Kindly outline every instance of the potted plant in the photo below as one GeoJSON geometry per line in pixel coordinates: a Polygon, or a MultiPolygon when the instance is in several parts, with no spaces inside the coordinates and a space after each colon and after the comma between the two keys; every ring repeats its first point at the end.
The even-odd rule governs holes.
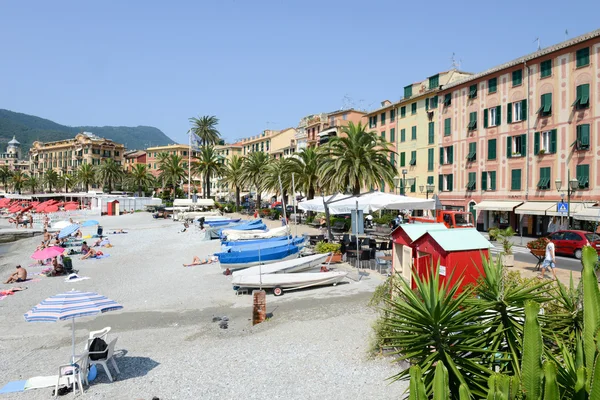
{"type": "Polygon", "coordinates": [[[497,240],[500,229],[497,227],[493,227],[488,229],[489,239],[491,241],[495,241],[497,240]]]}
{"type": "Polygon", "coordinates": [[[508,267],[514,267],[514,255],[512,251],[513,244],[510,239],[515,235],[515,232],[510,226],[505,229],[500,229],[497,236],[500,240],[503,249],[501,255],[501,261],[503,266],[508,267]]]}
{"type": "Polygon", "coordinates": [[[331,263],[337,263],[341,262],[342,256],[340,249],[342,244],[336,243],[328,243],[323,241],[319,241],[315,247],[315,251],[320,254],[331,253],[333,254],[327,258],[324,262],[331,263]]]}
{"type": "Polygon", "coordinates": [[[545,154],[546,152],[546,150],[544,149],[540,149],[538,153],[539,156],[540,154],[540,156],[545,154]]]}

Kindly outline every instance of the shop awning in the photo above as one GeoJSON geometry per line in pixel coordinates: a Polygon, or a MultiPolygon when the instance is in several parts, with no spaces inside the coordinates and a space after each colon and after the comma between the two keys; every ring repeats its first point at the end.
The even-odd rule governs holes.
{"type": "Polygon", "coordinates": [[[515,209],[515,213],[521,215],[525,214],[526,215],[538,215],[543,216],[547,215],[546,211],[552,208],[556,208],[556,202],[543,202],[529,201],[531,202],[526,202],[521,205],[515,209]]]}
{"type": "Polygon", "coordinates": [[[595,222],[599,222],[600,220],[600,207],[591,207],[589,208],[585,208],[581,209],[576,213],[571,215],[575,219],[595,222]]]}
{"type": "MultiPolygon", "coordinates": [[[[575,202],[571,202],[570,205],[570,214],[573,218],[577,214],[593,206],[596,203],[587,203],[575,202]]],[[[562,214],[557,212],[556,203],[554,205],[551,209],[547,210],[546,215],[553,216],[567,216],[565,215],[567,214],[563,213],[562,214]]]]}
{"type": "Polygon", "coordinates": [[[474,210],[475,209],[479,211],[485,210],[492,211],[513,211],[514,208],[522,204],[522,201],[503,201],[499,200],[497,201],[487,200],[489,201],[484,201],[474,206],[474,210]]]}

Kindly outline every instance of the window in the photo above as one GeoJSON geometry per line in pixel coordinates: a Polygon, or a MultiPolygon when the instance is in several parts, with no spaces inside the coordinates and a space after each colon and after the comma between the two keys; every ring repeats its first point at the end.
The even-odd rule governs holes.
{"type": "Polygon", "coordinates": [[[406,140],[406,131],[405,129],[401,129],[401,135],[400,140],[401,142],[405,142],[406,140]]]}
{"type": "Polygon", "coordinates": [[[473,143],[469,143],[469,151],[467,157],[467,161],[469,161],[471,162],[476,160],[476,149],[477,143],[475,142],[471,142],[473,143]]]}
{"type": "Polygon", "coordinates": [[[488,140],[488,144],[487,159],[490,160],[495,160],[496,158],[496,139],[490,139],[488,140]]]}
{"type": "Polygon", "coordinates": [[[453,187],[453,176],[452,174],[449,174],[445,175],[439,175],[438,185],[439,191],[452,191],[453,187]]]}
{"type": "Polygon", "coordinates": [[[497,91],[497,78],[492,78],[488,80],[488,92],[489,94],[498,92],[497,91]]]}
{"type": "Polygon", "coordinates": [[[390,112],[390,122],[394,122],[395,120],[395,109],[391,109],[390,112]]]}
{"type": "Polygon", "coordinates": [[[375,116],[371,116],[373,117],[369,117],[369,127],[371,128],[375,128],[377,125],[377,117],[375,116]]]}
{"type": "Polygon", "coordinates": [[[385,131],[382,131],[381,133],[381,137],[384,142],[386,138],[386,134],[385,131]]]}
{"type": "Polygon", "coordinates": [[[446,118],[444,121],[444,135],[447,136],[451,135],[451,118],[446,118]]]}
{"type": "Polygon", "coordinates": [[[526,134],[521,135],[511,136],[507,137],[507,158],[525,156],[526,154],[526,134]]]}
{"type": "Polygon", "coordinates": [[[484,128],[497,126],[501,124],[501,106],[495,106],[497,107],[492,107],[484,110],[484,128]]]}
{"type": "Polygon", "coordinates": [[[386,113],[384,112],[382,113],[381,113],[380,117],[380,121],[381,125],[384,125],[385,123],[386,117],[386,113]]]}
{"type": "Polygon", "coordinates": [[[429,148],[428,151],[428,164],[427,170],[429,171],[433,171],[434,169],[434,148],[429,148]]]}
{"type": "Polygon", "coordinates": [[[444,147],[440,147],[440,165],[451,164],[453,163],[453,146],[448,146],[444,147]]]}
{"type": "Polygon", "coordinates": [[[395,167],[395,155],[394,153],[390,153],[390,161],[391,165],[395,167]]]}
{"type": "Polygon", "coordinates": [[[527,100],[522,100],[516,102],[507,104],[507,123],[518,122],[522,121],[527,120],[527,100]]]}
{"type": "Polygon", "coordinates": [[[577,165],[576,170],[576,179],[578,180],[580,189],[589,188],[589,165],[577,165]]]}
{"type": "Polygon", "coordinates": [[[576,66],[577,68],[582,67],[589,65],[589,47],[587,48],[581,49],[576,52],[576,66]]]}
{"type": "Polygon", "coordinates": [[[522,76],[523,70],[512,71],[512,86],[518,86],[522,84],[522,76]]]}
{"type": "Polygon", "coordinates": [[[400,116],[401,118],[405,118],[406,114],[406,106],[402,106],[400,109],[400,116]]]}
{"type": "Polygon", "coordinates": [[[417,110],[417,104],[416,102],[411,104],[411,114],[416,114],[417,110]]]}
{"type": "Polygon", "coordinates": [[[411,85],[404,87],[404,98],[410,98],[412,95],[412,85],[411,85]]]}
{"type": "Polygon", "coordinates": [[[552,60],[549,60],[541,62],[540,67],[540,77],[543,78],[550,76],[551,76],[552,72],[552,60]]]}
{"type": "Polygon", "coordinates": [[[336,119],[332,116],[331,116],[329,121],[329,125],[332,126],[334,126],[335,120],[336,119]]]}
{"type": "Polygon", "coordinates": [[[477,84],[476,84],[469,86],[469,92],[468,97],[469,99],[473,99],[477,97],[477,84]]]}
{"type": "Polygon", "coordinates": [[[557,129],[541,132],[534,132],[534,154],[556,153],[557,139],[557,129]]]}
{"type": "Polygon", "coordinates": [[[496,190],[496,171],[485,171],[481,173],[481,190],[484,191],[492,191],[496,190]]]}
{"type": "Polygon", "coordinates": [[[468,129],[469,131],[476,130],[477,128],[477,113],[476,111],[469,113],[469,120],[468,129]]]}
{"type": "Polygon", "coordinates": [[[583,124],[576,127],[576,134],[577,140],[576,138],[575,146],[576,150],[588,150],[590,147],[590,124],[583,124]]]}
{"type": "Polygon", "coordinates": [[[452,95],[453,94],[449,93],[444,95],[444,106],[449,106],[451,105],[452,95]]]}
{"type": "Polygon", "coordinates": [[[411,151],[411,158],[409,164],[410,166],[414,166],[416,165],[416,161],[417,153],[416,151],[411,151]]]}
{"type": "Polygon", "coordinates": [[[468,180],[466,188],[469,191],[474,191],[476,188],[476,172],[469,172],[468,175],[468,180]]]}
{"type": "Polygon", "coordinates": [[[540,116],[548,116],[552,114],[552,93],[542,94],[541,97],[540,108],[538,109],[537,113],[542,115],[540,116]]]}
{"type": "Polygon", "coordinates": [[[430,109],[436,109],[438,106],[438,96],[435,96],[431,98],[429,102],[430,109]]]}
{"type": "Polygon", "coordinates": [[[391,128],[390,131],[390,142],[395,142],[395,128],[391,128]]]}
{"type": "Polygon", "coordinates": [[[429,89],[434,89],[439,87],[439,74],[437,75],[435,75],[429,78],[429,89]]]}
{"type": "Polygon", "coordinates": [[[400,155],[400,167],[404,167],[405,165],[405,152],[401,152],[400,155]]]}
{"type": "Polygon", "coordinates": [[[511,170],[511,190],[520,190],[521,188],[521,169],[515,169],[511,170]]]}
{"type": "Polygon", "coordinates": [[[428,144],[434,144],[435,139],[435,135],[434,128],[435,130],[434,123],[435,122],[429,122],[428,127],[428,144]]]}
{"type": "Polygon", "coordinates": [[[550,189],[550,181],[551,177],[550,175],[551,171],[551,167],[543,167],[545,168],[540,168],[540,176],[539,180],[537,184],[537,188],[540,190],[546,190],[550,189]]]}
{"type": "Polygon", "coordinates": [[[413,126],[411,129],[411,140],[416,140],[417,138],[417,126],[413,126]]]}
{"type": "Polygon", "coordinates": [[[590,84],[584,84],[577,86],[576,91],[576,101],[571,105],[578,109],[585,109],[589,107],[589,102],[590,84]]]}
{"type": "Polygon", "coordinates": [[[84,150],[84,154],[88,154],[88,148],[85,148],[84,150]]]}

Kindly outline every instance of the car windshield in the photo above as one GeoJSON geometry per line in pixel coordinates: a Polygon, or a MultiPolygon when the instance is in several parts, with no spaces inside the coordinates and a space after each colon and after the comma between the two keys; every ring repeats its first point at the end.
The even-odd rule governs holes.
{"type": "Polygon", "coordinates": [[[588,241],[591,242],[600,241],[600,235],[593,233],[587,233],[585,235],[588,241]]]}
{"type": "Polygon", "coordinates": [[[472,216],[470,213],[469,213],[459,213],[455,214],[455,222],[457,226],[473,225],[472,224],[471,220],[472,216]]]}

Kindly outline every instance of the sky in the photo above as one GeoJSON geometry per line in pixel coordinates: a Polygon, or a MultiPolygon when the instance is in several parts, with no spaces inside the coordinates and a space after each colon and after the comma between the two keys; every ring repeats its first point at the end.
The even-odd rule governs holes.
{"type": "Polygon", "coordinates": [[[84,125],[155,126],[177,142],[186,143],[190,117],[215,114],[220,120],[218,128],[227,142],[258,134],[263,130],[295,127],[303,116],[351,107],[368,110],[376,109],[382,100],[399,100],[406,85],[451,68],[453,53],[463,71],[479,72],[536,50],[538,37],[543,48],[599,28],[597,0],[582,0],[570,6],[561,1],[428,1],[250,0],[96,1],[66,0],[0,0],[0,108],[34,115],[72,126],[84,125]]]}

